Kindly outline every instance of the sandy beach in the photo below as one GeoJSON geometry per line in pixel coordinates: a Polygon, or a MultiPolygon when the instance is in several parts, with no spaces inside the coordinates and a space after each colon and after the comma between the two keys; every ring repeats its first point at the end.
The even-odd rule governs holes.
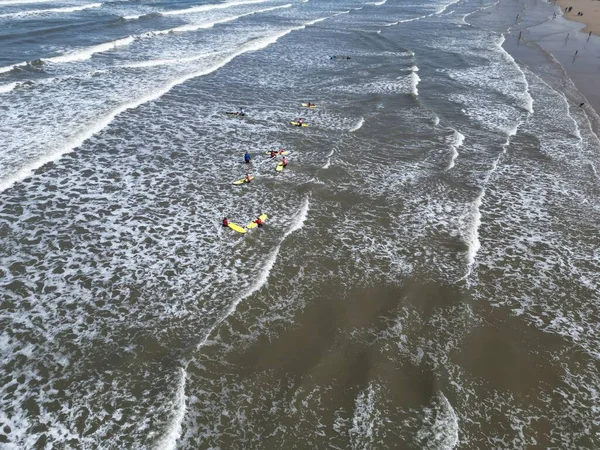
{"type": "Polygon", "coordinates": [[[588,34],[591,30],[592,34],[600,35],[600,0],[557,0],[566,19],[576,21],[587,25],[581,31],[588,34]],[[567,11],[570,6],[573,10],[567,11]],[[578,13],[582,13],[582,15],[578,15],[578,13]]]}

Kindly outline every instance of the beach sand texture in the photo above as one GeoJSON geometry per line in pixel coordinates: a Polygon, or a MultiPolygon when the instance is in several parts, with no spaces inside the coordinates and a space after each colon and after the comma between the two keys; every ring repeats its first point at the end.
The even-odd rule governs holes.
{"type": "Polygon", "coordinates": [[[586,25],[586,27],[580,31],[587,33],[591,31],[593,34],[600,35],[600,0],[559,0],[558,3],[561,7],[565,18],[569,20],[580,22],[586,25]],[[572,7],[572,11],[567,11],[568,7],[572,7]],[[577,15],[580,11],[584,15],[577,15]]]}

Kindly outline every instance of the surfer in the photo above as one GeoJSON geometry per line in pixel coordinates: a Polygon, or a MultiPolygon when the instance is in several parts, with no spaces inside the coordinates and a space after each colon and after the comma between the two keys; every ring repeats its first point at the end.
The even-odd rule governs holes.
{"type": "Polygon", "coordinates": [[[297,122],[297,126],[300,127],[302,126],[303,122],[304,119],[302,118],[298,118],[296,122],[297,122]]]}
{"type": "Polygon", "coordinates": [[[248,173],[247,173],[245,178],[245,182],[248,183],[249,183],[253,180],[252,179],[248,173]]]}
{"type": "Polygon", "coordinates": [[[251,160],[251,155],[247,152],[249,151],[246,151],[244,156],[244,160],[246,164],[249,164],[251,160]]]}
{"type": "Polygon", "coordinates": [[[274,158],[277,154],[277,152],[273,150],[271,150],[270,153],[270,158],[274,158]]]}
{"type": "Polygon", "coordinates": [[[287,160],[285,156],[282,157],[282,164],[284,169],[286,167],[288,163],[287,164],[287,160]]]}
{"type": "Polygon", "coordinates": [[[225,216],[225,218],[223,218],[222,225],[223,227],[227,227],[229,224],[228,220],[225,216]]]}
{"type": "Polygon", "coordinates": [[[259,227],[262,227],[263,225],[263,221],[260,217],[260,215],[256,220],[252,221],[259,227]]]}

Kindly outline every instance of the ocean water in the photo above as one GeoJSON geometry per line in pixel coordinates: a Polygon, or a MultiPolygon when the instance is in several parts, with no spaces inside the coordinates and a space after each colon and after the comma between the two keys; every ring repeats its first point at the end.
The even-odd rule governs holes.
{"type": "Polygon", "coordinates": [[[600,141],[595,133],[597,116],[577,106],[581,96],[556,59],[539,46],[521,43],[516,34],[552,18],[552,6],[532,0],[330,0],[128,1],[0,0],[0,447],[5,449],[88,448],[190,449],[215,448],[363,449],[596,448],[600,445],[600,201],[600,141]],[[243,226],[262,212],[270,215],[264,227],[241,235],[221,226],[223,216],[243,226]],[[265,151],[282,148],[290,151],[288,168],[279,173],[265,151]],[[249,172],[257,178],[250,185],[231,185],[249,172]],[[242,107],[248,112],[244,118],[224,114],[242,107]],[[303,116],[309,128],[289,126],[303,116]],[[245,150],[253,155],[250,167],[242,163],[245,150]],[[316,110],[299,107],[307,101],[316,102],[316,110]]]}

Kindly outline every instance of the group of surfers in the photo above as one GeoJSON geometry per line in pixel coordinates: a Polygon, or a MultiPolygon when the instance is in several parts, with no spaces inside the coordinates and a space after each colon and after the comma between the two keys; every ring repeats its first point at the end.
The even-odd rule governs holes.
{"type": "MultiPolygon", "coordinates": [[[[256,223],[258,227],[262,227],[263,225],[263,221],[260,216],[252,222],[255,223],[256,223]]],[[[229,223],[227,217],[224,217],[222,223],[223,227],[228,227],[229,223]]]]}
{"type": "MultiPolygon", "coordinates": [[[[281,162],[284,169],[288,164],[287,158],[283,155],[284,150],[280,149],[278,150],[270,150],[269,157],[273,158],[279,155],[283,156],[281,162]]],[[[251,160],[251,156],[247,150],[244,155],[244,160],[245,164],[250,164],[251,160]]],[[[230,113],[237,116],[245,116],[246,114],[244,109],[240,107],[239,111],[234,112],[230,113]]],[[[263,227],[263,220],[259,217],[253,221],[259,227],[263,227]]],[[[246,173],[245,179],[244,183],[249,183],[253,180],[249,173],[246,173]]],[[[304,118],[299,118],[296,120],[297,126],[301,127],[304,122],[304,118]]],[[[224,217],[222,221],[223,227],[227,227],[229,224],[227,217],[224,217]]],[[[307,106],[310,107],[317,106],[313,103],[307,101],[307,106]]]]}

